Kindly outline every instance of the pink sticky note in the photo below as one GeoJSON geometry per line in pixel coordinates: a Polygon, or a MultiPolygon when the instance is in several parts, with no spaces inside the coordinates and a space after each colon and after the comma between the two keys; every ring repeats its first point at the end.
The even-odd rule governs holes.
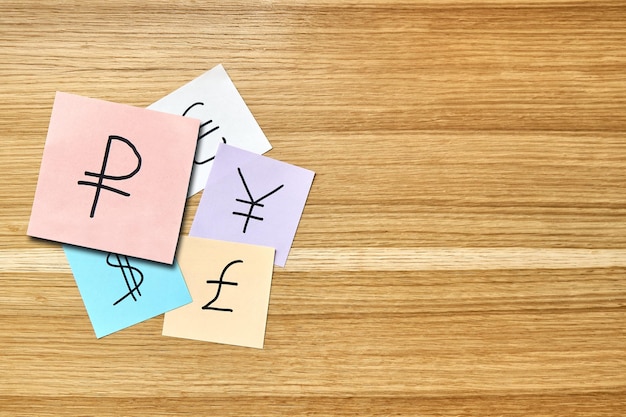
{"type": "Polygon", "coordinates": [[[263,348],[269,301],[274,259],[274,249],[269,247],[183,236],[176,257],[193,301],[189,304],[165,313],[162,335],[258,348],[263,348]]]}
{"type": "Polygon", "coordinates": [[[192,166],[199,127],[199,120],[58,92],[54,103],[27,234],[31,236],[171,264],[174,259],[192,166]]]}

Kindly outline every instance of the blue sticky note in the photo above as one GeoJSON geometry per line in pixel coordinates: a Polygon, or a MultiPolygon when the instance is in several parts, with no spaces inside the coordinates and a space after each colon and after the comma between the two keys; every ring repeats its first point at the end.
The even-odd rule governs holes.
{"type": "Polygon", "coordinates": [[[191,297],[177,262],[170,265],[75,246],[63,245],[64,250],[97,338],[105,336],[184,305],[192,301],[191,297]]]}

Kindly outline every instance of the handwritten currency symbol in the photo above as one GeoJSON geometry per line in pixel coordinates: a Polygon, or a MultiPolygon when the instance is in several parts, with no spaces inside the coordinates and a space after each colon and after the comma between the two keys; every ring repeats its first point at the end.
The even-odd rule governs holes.
{"type": "MultiPolygon", "coordinates": [[[[209,126],[207,131],[203,132],[202,131],[206,126],[211,124],[214,120],[208,120],[200,125],[200,129],[197,141],[199,141],[211,133],[217,131],[219,128],[219,126],[214,126],[216,127],[209,126]]],[[[213,160],[216,156],[213,156],[203,160],[198,161],[194,156],[194,163],[199,165],[204,164],[208,162],[213,160]]],[[[185,117],[189,111],[193,108],[198,105],[202,106],[205,104],[201,102],[196,102],[187,108],[183,114],[185,117]]],[[[222,139],[223,143],[227,143],[226,139],[223,136],[222,139]]]]}
{"type": "Polygon", "coordinates": [[[268,193],[257,199],[254,199],[251,193],[243,175],[240,168],[237,168],[238,172],[243,184],[247,194],[250,200],[236,199],[237,202],[245,203],[250,205],[248,213],[236,212],[231,213],[234,215],[238,215],[246,217],[246,220],[243,229],[243,233],[246,233],[247,227],[250,219],[258,220],[259,221],[263,221],[263,217],[251,215],[255,207],[264,207],[264,204],[259,203],[263,200],[276,192],[282,188],[285,185],[283,184],[279,186],[268,193]]]}
{"type": "Polygon", "coordinates": [[[106,260],[108,265],[114,268],[120,268],[128,290],[128,292],[112,304],[115,306],[130,295],[134,301],[137,301],[137,297],[142,295],[139,289],[144,279],[144,275],[138,268],[131,266],[127,256],[110,253],[108,253],[106,260]],[[116,261],[114,264],[111,260],[112,257],[115,257],[116,261]],[[135,276],[136,273],[138,277],[135,276]]]}
{"type": "Polygon", "coordinates": [[[233,265],[239,263],[243,263],[243,260],[234,260],[226,265],[223,269],[220,276],[219,280],[207,280],[206,282],[209,284],[217,284],[218,288],[216,294],[213,299],[206,304],[201,308],[204,310],[211,310],[228,312],[232,312],[233,310],[228,308],[224,308],[212,307],[211,305],[219,298],[221,290],[222,285],[226,285],[237,286],[238,283],[230,281],[224,281],[224,276],[227,270],[233,265]]]}
{"type": "Polygon", "coordinates": [[[127,139],[120,136],[110,135],[108,139],[101,168],[100,173],[85,171],[85,175],[98,178],[98,182],[84,181],[78,181],[78,185],[86,185],[96,187],[96,190],[90,214],[91,219],[94,217],[100,194],[102,189],[120,194],[127,197],[131,195],[130,194],[121,190],[103,184],[104,179],[118,181],[128,179],[132,177],[140,171],[142,159],[135,146],[127,139]],[[110,151],[113,140],[119,141],[127,145],[133,152],[137,159],[137,165],[135,169],[128,174],[122,175],[110,175],[105,173],[108,161],[110,151]]]}

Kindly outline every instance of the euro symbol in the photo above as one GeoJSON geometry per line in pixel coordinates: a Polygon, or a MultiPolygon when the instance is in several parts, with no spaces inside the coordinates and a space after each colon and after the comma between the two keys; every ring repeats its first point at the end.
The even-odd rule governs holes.
{"type": "Polygon", "coordinates": [[[143,281],[144,277],[142,272],[138,268],[131,266],[127,256],[110,253],[108,253],[106,261],[109,266],[116,268],[120,268],[128,290],[126,294],[113,303],[114,307],[116,305],[129,296],[131,296],[135,302],[137,300],[135,293],[139,296],[142,296],[139,288],[143,281]],[[117,263],[113,263],[110,259],[113,255],[116,259],[117,263]],[[137,273],[139,279],[134,275],[137,273]]]}
{"type": "MultiPolygon", "coordinates": [[[[200,128],[198,137],[196,142],[198,142],[206,136],[215,131],[219,129],[219,126],[214,126],[216,127],[209,126],[214,120],[209,120],[200,124],[200,128]],[[208,130],[202,133],[202,129],[208,126],[208,130]]],[[[215,159],[215,155],[203,160],[197,160],[194,156],[194,163],[200,165],[204,164],[211,161],[215,159]]],[[[191,105],[183,112],[183,116],[187,116],[187,113],[193,108],[198,105],[202,106],[205,104],[201,102],[196,102],[191,105]]],[[[222,141],[225,145],[227,143],[226,139],[222,136],[222,141]]]]}
{"type": "Polygon", "coordinates": [[[121,190],[103,184],[103,179],[118,181],[128,179],[132,177],[140,171],[142,159],[135,146],[127,139],[120,136],[110,135],[108,139],[101,168],[100,173],[85,171],[85,175],[98,178],[98,182],[84,181],[78,181],[78,185],[86,185],[96,187],[96,190],[90,214],[91,219],[94,217],[100,194],[102,189],[120,194],[126,197],[130,196],[130,194],[121,190]],[[137,166],[133,171],[125,175],[109,175],[105,173],[111,146],[113,140],[119,141],[127,145],[134,153],[137,159],[137,166]]]}

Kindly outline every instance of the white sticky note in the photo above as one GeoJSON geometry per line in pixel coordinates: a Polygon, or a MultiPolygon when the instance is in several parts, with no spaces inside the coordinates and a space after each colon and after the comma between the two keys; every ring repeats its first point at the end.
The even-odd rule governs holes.
{"type": "Polygon", "coordinates": [[[219,143],[224,143],[259,154],[269,151],[272,147],[265,135],[222,65],[220,64],[149,106],[148,109],[199,119],[201,123],[192,173],[187,195],[189,197],[204,189],[205,185],[213,164],[213,160],[219,143]]]}

